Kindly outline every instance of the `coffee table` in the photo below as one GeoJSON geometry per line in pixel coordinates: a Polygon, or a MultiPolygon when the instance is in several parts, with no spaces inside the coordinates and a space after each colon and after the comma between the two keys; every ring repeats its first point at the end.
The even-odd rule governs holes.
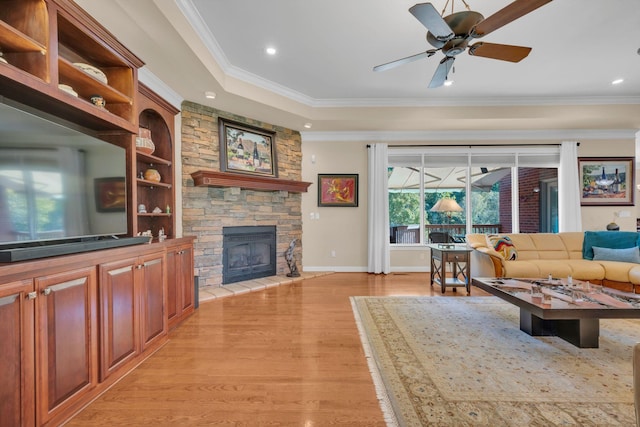
{"type": "Polygon", "coordinates": [[[591,285],[589,291],[585,290],[586,282],[574,281],[574,286],[562,285],[560,280],[534,279],[485,278],[473,278],[471,284],[520,308],[520,329],[532,336],[557,336],[580,348],[599,348],[599,319],[608,318],[640,318],[640,295],[591,285]],[[540,286],[542,293],[551,296],[550,302],[546,303],[541,299],[532,295],[531,290],[532,285],[540,286]]]}

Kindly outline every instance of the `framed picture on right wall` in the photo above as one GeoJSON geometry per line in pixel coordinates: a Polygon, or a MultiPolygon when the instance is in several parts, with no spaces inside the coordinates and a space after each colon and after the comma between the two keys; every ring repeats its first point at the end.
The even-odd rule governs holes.
{"type": "Polygon", "coordinates": [[[630,206],[634,205],[635,182],[634,177],[634,157],[607,157],[603,158],[589,157],[579,157],[578,161],[581,190],[581,206],[630,206]]]}

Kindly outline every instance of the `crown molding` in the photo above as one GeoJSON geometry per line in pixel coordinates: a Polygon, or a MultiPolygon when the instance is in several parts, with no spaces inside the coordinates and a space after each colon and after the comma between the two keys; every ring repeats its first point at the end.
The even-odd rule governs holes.
{"type": "Polygon", "coordinates": [[[467,140],[471,141],[542,140],[564,141],[569,140],[592,140],[596,139],[623,140],[635,139],[638,129],[617,129],[593,130],[577,129],[575,130],[532,130],[518,131],[508,130],[502,131],[498,130],[488,131],[479,130],[459,131],[357,131],[335,132],[301,132],[302,142],[317,142],[358,141],[362,142],[375,141],[394,142],[403,141],[407,142],[414,141],[454,141],[467,140]]]}
{"type": "Polygon", "coordinates": [[[138,79],[150,89],[179,110],[181,109],[181,105],[184,100],[185,99],[181,96],[170,87],[154,74],[145,66],[138,70],[138,79]]]}
{"type": "Polygon", "coordinates": [[[441,106],[503,106],[590,105],[619,105],[640,104],[640,97],[621,96],[617,97],[531,97],[531,96],[500,98],[486,96],[474,98],[400,98],[347,98],[321,99],[312,97],[249,72],[231,64],[221,47],[209,29],[206,23],[191,0],[174,0],[183,14],[225,75],[255,86],[309,107],[324,108],[365,107],[418,107],[441,106]]]}

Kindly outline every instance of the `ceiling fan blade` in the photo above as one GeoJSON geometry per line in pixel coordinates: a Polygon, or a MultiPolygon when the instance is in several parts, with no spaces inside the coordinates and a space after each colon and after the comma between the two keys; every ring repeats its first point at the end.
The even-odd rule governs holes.
{"type": "Polygon", "coordinates": [[[445,57],[440,62],[429,84],[428,88],[436,88],[442,86],[447,79],[448,74],[452,67],[455,59],[455,57],[445,57]]]}
{"type": "Polygon", "coordinates": [[[532,49],[530,47],[526,47],[492,43],[478,42],[469,47],[469,54],[473,56],[477,56],[500,60],[514,62],[518,62],[527,57],[532,49]]]}
{"type": "Polygon", "coordinates": [[[502,9],[477,24],[472,31],[473,37],[481,37],[492,32],[513,21],[552,1],[553,0],[516,0],[502,9]]]}
{"type": "Polygon", "coordinates": [[[429,30],[429,32],[439,40],[447,41],[454,37],[454,33],[452,30],[442,17],[437,11],[431,3],[422,3],[412,6],[408,11],[429,30]]]}
{"type": "Polygon", "coordinates": [[[434,51],[428,51],[400,59],[383,64],[373,67],[373,71],[384,71],[389,69],[394,68],[400,65],[412,62],[433,55],[434,51]]]}

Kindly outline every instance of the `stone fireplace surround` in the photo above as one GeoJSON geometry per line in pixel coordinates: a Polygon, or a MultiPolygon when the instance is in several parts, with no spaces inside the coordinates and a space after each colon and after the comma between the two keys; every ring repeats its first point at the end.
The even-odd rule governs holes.
{"type": "MultiPolygon", "coordinates": [[[[295,237],[302,243],[301,193],[282,190],[254,190],[232,186],[226,187],[199,186],[194,184],[193,174],[202,170],[220,171],[219,154],[218,118],[221,117],[276,132],[275,144],[277,152],[278,178],[284,181],[300,181],[302,160],[301,139],[299,132],[249,119],[195,103],[185,101],[182,106],[181,151],[182,165],[183,235],[197,236],[194,246],[195,275],[199,276],[199,287],[222,286],[223,227],[246,226],[276,226],[276,275],[284,275],[289,271],[283,254],[295,237]]],[[[295,253],[299,267],[303,265],[301,257],[301,243],[295,253]]]]}

